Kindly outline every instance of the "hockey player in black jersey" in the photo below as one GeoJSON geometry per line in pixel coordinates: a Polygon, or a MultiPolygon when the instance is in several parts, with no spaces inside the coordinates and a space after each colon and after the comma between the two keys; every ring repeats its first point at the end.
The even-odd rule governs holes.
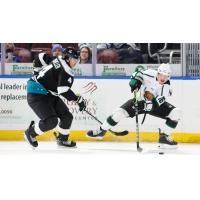
{"type": "Polygon", "coordinates": [[[77,96],[71,89],[74,79],[72,68],[74,68],[78,62],[79,58],[77,51],[71,48],[67,48],[63,51],[63,55],[58,57],[51,62],[51,64],[45,67],[41,70],[37,76],[33,76],[27,83],[27,100],[29,105],[35,113],[40,119],[40,121],[36,123],[33,120],[25,132],[24,136],[27,141],[34,147],[38,147],[37,136],[42,134],[47,131],[51,130],[55,128],[59,131],[59,135],[57,137],[57,142],[59,146],[72,147],[76,146],[75,142],[69,140],[69,130],[72,123],[73,117],[66,105],[59,96],[65,97],[68,101],[75,101],[79,106],[80,111],[84,110],[86,106],[85,100],[81,96],[77,96]]]}

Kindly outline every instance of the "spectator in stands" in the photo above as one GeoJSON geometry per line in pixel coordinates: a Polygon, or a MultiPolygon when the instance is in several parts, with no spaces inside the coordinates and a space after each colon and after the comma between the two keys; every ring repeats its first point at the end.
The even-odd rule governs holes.
{"type": "Polygon", "coordinates": [[[107,50],[98,51],[97,56],[97,63],[108,64],[115,64],[119,63],[119,57],[116,51],[111,49],[105,49],[107,50]]]}
{"type": "Polygon", "coordinates": [[[54,57],[58,57],[56,56],[62,55],[63,50],[62,45],[58,44],[53,44],[52,47],[52,56],[54,57]]]}
{"type": "Polygon", "coordinates": [[[137,47],[134,43],[102,43],[97,45],[98,55],[98,63],[121,63],[142,63],[143,61],[140,50],[137,47]],[[110,60],[109,58],[110,56],[110,60]]]}
{"type": "Polygon", "coordinates": [[[23,49],[19,50],[18,54],[15,59],[15,62],[26,63],[30,63],[31,61],[31,52],[27,49],[23,49]]]}
{"type": "Polygon", "coordinates": [[[5,61],[6,63],[10,63],[14,62],[14,57],[15,45],[12,43],[6,43],[5,47],[6,49],[6,59],[5,61]]]}
{"type": "Polygon", "coordinates": [[[91,64],[91,51],[89,47],[85,45],[86,46],[82,45],[84,46],[81,46],[80,51],[80,64],[91,64]]]}
{"type": "Polygon", "coordinates": [[[6,49],[6,58],[5,62],[8,63],[16,63],[14,62],[21,63],[27,63],[31,62],[31,52],[27,49],[22,49],[18,50],[15,46],[14,43],[6,43],[5,47],[6,49]]]}
{"type": "Polygon", "coordinates": [[[78,43],[78,48],[80,49],[85,46],[89,47],[91,50],[93,46],[93,43],[78,43]]]}
{"type": "Polygon", "coordinates": [[[134,43],[113,43],[114,47],[115,48],[117,52],[120,57],[120,63],[136,63],[138,64],[143,63],[142,53],[141,52],[134,43]]]}

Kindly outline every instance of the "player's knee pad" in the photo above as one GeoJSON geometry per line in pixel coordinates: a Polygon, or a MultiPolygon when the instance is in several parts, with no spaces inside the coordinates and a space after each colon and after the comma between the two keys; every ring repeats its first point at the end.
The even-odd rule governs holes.
{"type": "Polygon", "coordinates": [[[175,121],[179,121],[181,116],[181,110],[178,108],[174,108],[169,114],[167,117],[172,120],[175,121]]]}
{"type": "Polygon", "coordinates": [[[178,121],[175,121],[168,118],[166,121],[166,125],[171,128],[176,128],[176,127],[178,123],[178,121]]]}
{"type": "Polygon", "coordinates": [[[64,129],[69,129],[71,126],[73,119],[73,115],[69,112],[67,112],[67,113],[63,115],[60,117],[60,121],[59,126],[64,129]]]}
{"type": "Polygon", "coordinates": [[[178,108],[174,108],[167,117],[168,117],[166,121],[166,123],[169,127],[174,128],[176,128],[177,125],[179,120],[180,120],[181,114],[181,110],[178,108]]]}
{"type": "Polygon", "coordinates": [[[108,117],[107,121],[110,125],[115,126],[118,122],[124,118],[128,117],[129,116],[126,110],[122,109],[123,108],[120,108],[116,109],[112,115],[108,117]]]}
{"type": "Polygon", "coordinates": [[[41,123],[40,122],[41,128],[42,131],[47,131],[53,129],[57,126],[58,122],[58,119],[55,115],[54,117],[50,117],[46,119],[46,120],[41,123]]]}

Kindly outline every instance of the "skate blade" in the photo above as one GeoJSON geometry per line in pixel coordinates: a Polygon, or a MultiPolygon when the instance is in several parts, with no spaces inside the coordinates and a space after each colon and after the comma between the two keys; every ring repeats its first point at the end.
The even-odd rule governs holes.
{"type": "Polygon", "coordinates": [[[103,139],[103,136],[92,137],[87,135],[86,133],[86,137],[89,138],[93,139],[96,140],[94,139],[101,140],[103,139]]]}
{"type": "Polygon", "coordinates": [[[57,148],[60,149],[76,149],[77,147],[77,145],[73,147],[63,146],[57,145],[57,148]]]}
{"type": "Polygon", "coordinates": [[[27,146],[31,147],[32,150],[35,150],[37,148],[33,146],[32,145],[29,141],[25,133],[24,132],[24,137],[25,141],[30,145],[27,146]]]}
{"type": "Polygon", "coordinates": [[[159,144],[158,147],[159,150],[174,150],[178,148],[178,145],[171,145],[163,144],[159,144]]]}

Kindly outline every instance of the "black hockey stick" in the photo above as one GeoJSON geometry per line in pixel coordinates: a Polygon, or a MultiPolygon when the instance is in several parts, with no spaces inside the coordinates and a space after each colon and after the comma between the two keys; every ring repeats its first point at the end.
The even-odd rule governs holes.
{"type": "Polygon", "coordinates": [[[136,138],[137,150],[138,152],[142,152],[143,149],[140,147],[139,142],[139,129],[138,114],[138,104],[137,93],[138,92],[134,91],[134,100],[135,110],[136,124],[136,138]]]}
{"type": "MultiPolygon", "coordinates": [[[[117,132],[110,129],[109,130],[110,132],[117,136],[124,136],[128,134],[129,132],[126,130],[121,132],[117,132]]],[[[96,117],[91,113],[89,111],[85,110],[85,112],[98,122],[98,123],[102,125],[103,123],[96,117]]]]}

